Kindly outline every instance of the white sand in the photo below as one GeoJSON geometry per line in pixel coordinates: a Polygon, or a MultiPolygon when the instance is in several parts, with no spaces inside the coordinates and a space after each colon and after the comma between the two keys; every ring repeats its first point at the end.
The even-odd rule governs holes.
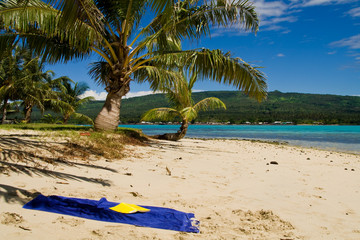
{"type": "Polygon", "coordinates": [[[69,159],[67,164],[58,161],[64,153],[62,141],[42,140],[35,131],[10,131],[0,130],[0,163],[7,168],[0,168],[0,239],[7,239],[360,239],[360,156],[341,153],[256,142],[228,140],[200,140],[184,139],[178,142],[155,141],[149,146],[127,146],[128,156],[121,160],[99,159],[94,155],[84,159],[80,157],[69,159]],[[199,234],[185,233],[97,221],[38,211],[23,209],[22,205],[36,196],[36,191],[46,195],[58,195],[99,200],[105,196],[109,201],[168,207],[187,212],[193,212],[201,224],[199,234]],[[43,163],[50,160],[58,163],[55,165],[43,163]],[[8,163],[16,164],[9,170],[8,163]],[[278,165],[268,164],[272,161],[276,161],[278,165]],[[19,165],[28,166],[20,169],[19,165]]]}

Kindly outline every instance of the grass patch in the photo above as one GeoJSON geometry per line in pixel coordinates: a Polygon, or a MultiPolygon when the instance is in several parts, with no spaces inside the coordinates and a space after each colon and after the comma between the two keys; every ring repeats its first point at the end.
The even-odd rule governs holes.
{"type": "Polygon", "coordinates": [[[33,123],[31,124],[22,124],[0,125],[0,129],[11,130],[11,129],[32,130],[42,131],[45,137],[50,137],[55,141],[60,138],[64,139],[65,138],[67,142],[66,146],[69,150],[66,155],[78,155],[86,158],[91,154],[104,157],[108,159],[119,159],[125,156],[125,145],[146,145],[148,139],[140,129],[124,128],[119,128],[114,132],[95,132],[92,126],[66,125],[37,123],[33,123]]]}
{"type": "Polygon", "coordinates": [[[68,146],[73,149],[86,152],[88,149],[93,154],[104,157],[108,159],[119,159],[125,157],[125,145],[146,145],[147,137],[143,136],[141,132],[125,129],[120,129],[115,132],[76,132],[72,132],[68,141],[68,146]]]}
{"type": "Polygon", "coordinates": [[[19,124],[4,124],[0,125],[0,129],[10,130],[11,129],[15,129],[34,130],[49,130],[53,131],[70,130],[79,130],[87,131],[94,128],[92,126],[72,125],[53,124],[41,123],[30,123],[26,124],[22,123],[17,123],[19,124]]]}

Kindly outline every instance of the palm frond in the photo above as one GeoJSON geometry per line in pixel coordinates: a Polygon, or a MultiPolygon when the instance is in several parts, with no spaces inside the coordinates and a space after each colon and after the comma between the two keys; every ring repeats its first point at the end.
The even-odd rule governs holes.
{"type": "Polygon", "coordinates": [[[155,120],[166,121],[170,121],[174,119],[176,117],[182,117],[180,112],[175,109],[169,108],[156,108],[150,110],[145,113],[144,114],[141,119],[143,121],[151,121],[155,120]]]}
{"type": "Polygon", "coordinates": [[[5,96],[7,95],[9,90],[10,90],[12,86],[10,85],[2,85],[4,86],[0,86],[0,99],[2,100],[4,97],[5,96]]]}
{"type": "Polygon", "coordinates": [[[50,108],[56,112],[63,112],[61,113],[68,112],[74,112],[75,110],[72,105],[64,101],[57,99],[46,99],[45,102],[46,102],[52,107],[50,108]]]}
{"type": "Polygon", "coordinates": [[[90,96],[77,100],[76,105],[79,106],[80,106],[89,102],[95,100],[95,98],[91,96],[90,96]]]}
{"type": "Polygon", "coordinates": [[[202,100],[195,104],[193,107],[194,108],[196,112],[203,111],[212,110],[220,108],[226,109],[226,105],[219,99],[215,97],[210,97],[202,100]]]}
{"type": "MultiPolygon", "coordinates": [[[[62,60],[63,61],[71,60],[73,57],[80,58],[87,56],[90,52],[90,48],[100,36],[99,32],[84,20],[77,19],[71,27],[65,27],[61,25],[60,11],[42,1],[38,0],[23,1],[21,0],[4,0],[0,6],[0,18],[6,27],[7,32],[1,34],[0,43],[1,51],[6,43],[15,38],[19,38],[30,46],[32,50],[44,56],[44,59],[53,62],[62,60]]],[[[74,2],[72,1],[64,1],[67,2],[74,2]]]]}
{"type": "Polygon", "coordinates": [[[181,110],[181,113],[187,121],[191,121],[196,118],[197,118],[198,114],[198,113],[193,107],[189,106],[190,107],[187,107],[181,110]]]}
{"type": "Polygon", "coordinates": [[[66,28],[74,28],[78,27],[79,20],[85,23],[90,26],[98,32],[103,34],[104,26],[104,16],[101,12],[97,7],[95,2],[92,0],[49,0],[49,4],[53,5],[56,9],[60,11],[60,17],[59,26],[66,28]]]}
{"type": "Polygon", "coordinates": [[[108,84],[110,84],[109,74],[110,74],[112,70],[111,67],[108,62],[103,61],[99,61],[90,64],[90,68],[89,73],[90,75],[98,85],[101,85],[108,86],[108,84]]]}
{"type": "Polygon", "coordinates": [[[151,65],[152,62],[150,62],[146,65],[140,66],[133,74],[134,79],[138,82],[141,83],[146,81],[150,83],[150,88],[153,90],[165,91],[164,86],[167,86],[174,82],[176,82],[176,80],[182,77],[176,72],[169,70],[166,69],[162,67],[154,65],[151,65]]]}
{"type": "Polygon", "coordinates": [[[83,122],[85,122],[91,125],[95,125],[94,124],[93,120],[89,117],[83,114],[77,113],[72,113],[71,116],[73,118],[79,120],[83,122]]]}
{"type": "Polygon", "coordinates": [[[227,1],[229,0],[213,0],[204,2],[189,0],[177,1],[171,14],[166,14],[164,13],[156,18],[145,28],[148,35],[157,34],[159,38],[166,36],[181,39],[187,38],[192,39],[198,39],[202,36],[210,35],[212,28],[217,26],[222,27],[236,27],[241,30],[257,32],[259,27],[259,20],[252,3],[247,0],[227,1]]]}
{"type": "Polygon", "coordinates": [[[129,35],[134,27],[137,28],[143,15],[145,12],[145,8],[147,1],[139,0],[97,0],[95,2],[99,10],[103,13],[105,18],[110,26],[114,26],[114,28],[121,31],[125,36],[129,35]]]}
{"type": "Polygon", "coordinates": [[[193,105],[192,94],[192,90],[193,89],[189,88],[189,84],[185,75],[185,73],[181,72],[180,71],[181,78],[177,79],[176,81],[172,82],[168,85],[164,86],[164,89],[169,100],[173,108],[180,110],[186,107],[191,106],[193,105]]]}
{"type": "Polygon", "coordinates": [[[150,6],[152,10],[154,10],[156,14],[159,14],[161,12],[166,12],[172,9],[174,5],[174,1],[172,0],[150,0],[149,3],[150,6]]]}
{"type": "Polygon", "coordinates": [[[191,50],[175,53],[168,53],[169,57],[176,59],[184,65],[186,70],[190,70],[195,73],[196,73],[204,79],[209,79],[221,83],[231,85],[255,98],[259,101],[266,99],[267,93],[267,87],[265,75],[261,72],[259,67],[254,67],[239,58],[235,58],[231,57],[230,53],[224,53],[220,50],[211,50],[202,48],[201,50],[191,50]]]}

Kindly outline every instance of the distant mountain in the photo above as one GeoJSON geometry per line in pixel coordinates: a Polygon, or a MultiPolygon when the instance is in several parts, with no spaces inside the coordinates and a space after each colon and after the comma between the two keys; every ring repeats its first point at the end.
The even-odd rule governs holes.
{"type": "MultiPolygon", "coordinates": [[[[325,124],[360,124],[360,97],[352,96],[347,96],[316,94],[288,93],[283,93],[279,91],[268,92],[268,99],[261,104],[238,91],[208,91],[193,93],[194,102],[196,102],[208,97],[216,97],[222,100],[227,106],[227,110],[218,110],[206,112],[200,112],[197,122],[228,122],[232,123],[257,122],[267,122],[271,123],[275,121],[290,122],[297,124],[319,122],[325,124]]],[[[120,116],[123,123],[135,123],[139,122],[143,113],[153,108],[160,107],[168,107],[169,104],[164,94],[154,94],[145,96],[126,99],[122,101],[120,116]]],[[[80,112],[89,116],[95,118],[103,105],[104,101],[94,101],[83,107],[80,112]]]]}
{"type": "MultiPolygon", "coordinates": [[[[355,124],[360,125],[360,97],[352,96],[347,96],[316,94],[288,93],[284,93],[277,91],[269,92],[267,100],[260,103],[238,91],[208,91],[192,93],[195,102],[208,97],[216,97],[222,100],[227,106],[227,110],[220,110],[205,112],[200,112],[197,122],[228,122],[238,124],[248,122],[266,122],[271,123],[276,121],[289,122],[296,124],[311,124],[315,122],[326,124],[355,124]]],[[[155,94],[140,97],[136,97],[122,100],[120,116],[122,123],[140,123],[141,115],[152,108],[161,107],[168,107],[169,104],[164,94],[155,94]]],[[[94,119],[102,107],[105,101],[94,101],[82,107],[79,112],[83,113],[94,119]]],[[[39,110],[34,110],[32,121],[38,121],[42,118],[39,110]]],[[[22,118],[18,113],[17,118],[22,118]]],[[[13,116],[8,117],[13,119],[13,116]]]]}

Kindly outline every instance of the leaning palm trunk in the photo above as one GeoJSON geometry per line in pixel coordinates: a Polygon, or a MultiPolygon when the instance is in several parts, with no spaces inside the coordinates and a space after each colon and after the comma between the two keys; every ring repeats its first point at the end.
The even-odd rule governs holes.
{"type": "Polygon", "coordinates": [[[123,96],[127,94],[130,90],[128,85],[123,85],[118,92],[109,92],[106,99],[105,103],[100,112],[96,118],[94,124],[95,129],[97,130],[108,131],[112,131],[116,130],[119,124],[121,100],[123,96]]]}
{"type": "Polygon", "coordinates": [[[183,119],[182,124],[179,131],[176,133],[164,133],[166,134],[152,136],[152,138],[165,140],[176,141],[177,141],[183,138],[186,134],[188,127],[188,121],[185,119],[183,119]]]}

